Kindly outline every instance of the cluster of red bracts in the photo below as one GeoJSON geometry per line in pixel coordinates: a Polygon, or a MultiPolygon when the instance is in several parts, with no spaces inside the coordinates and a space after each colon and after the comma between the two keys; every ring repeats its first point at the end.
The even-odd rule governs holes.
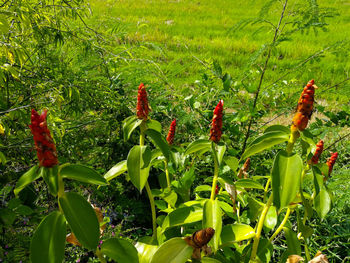
{"type": "Polygon", "coordinates": [[[39,162],[39,166],[48,167],[52,167],[58,164],[57,153],[55,145],[52,138],[46,122],[47,110],[44,110],[40,115],[32,108],[31,119],[31,125],[29,125],[32,133],[36,148],[39,162]]]}
{"type": "Polygon", "coordinates": [[[316,86],[314,84],[314,80],[310,80],[307,85],[302,92],[298,102],[297,111],[293,119],[292,130],[296,130],[303,131],[307,126],[308,122],[311,117],[313,108],[314,99],[314,95],[316,86]]]}
{"type": "Polygon", "coordinates": [[[327,159],[327,164],[329,168],[329,170],[328,175],[330,175],[333,169],[333,167],[338,157],[338,153],[336,151],[335,154],[334,152],[328,160],[327,159]]]}
{"type": "Polygon", "coordinates": [[[138,88],[137,106],[136,111],[137,109],[136,115],[137,113],[137,118],[140,119],[146,120],[148,119],[148,115],[150,110],[148,102],[146,89],[143,83],[141,83],[138,88]]]}
{"type": "Polygon", "coordinates": [[[212,121],[212,126],[210,130],[210,140],[214,141],[212,142],[218,143],[220,140],[222,133],[222,126],[223,108],[223,100],[220,100],[215,109],[214,108],[214,113],[212,121]]]}
{"type": "Polygon", "coordinates": [[[316,145],[316,149],[314,154],[310,161],[308,162],[311,164],[317,164],[322,153],[324,147],[324,143],[321,139],[316,145]]]}
{"type": "Polygon", "coordinates": [[[168,134],[166,139],[169,145],[172,145],[174,141],[175,132],[176,128],[176,119],[174,119],[171,124],[169,130],[168,134]]]}

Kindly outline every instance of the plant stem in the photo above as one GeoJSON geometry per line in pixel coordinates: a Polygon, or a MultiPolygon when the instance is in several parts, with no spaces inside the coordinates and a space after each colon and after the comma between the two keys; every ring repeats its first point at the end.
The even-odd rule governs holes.
{"type": "Polygon", "coordinates": [[[210,199],[213,200],[215,199],[215,195],[216,187],[218,179],[218,177],[219,167],[217,158],[216,151],[215,143],[213,141],[212,144],[212,149],[214,161],[214,174],[211,193],[210,199]]]}
{"type": "Polygon", "coordinates": [[[169,175],[168,165],[168,161],[166,160],[165,159],[164,164],[166,177],[167,183],[168,188],[170,189],[171,187],[171,183],[169,175]]]}
{"type": "MultiPolygon", "coordinates": [[[[155,205],[154,198],[151,191],[151,190],[147,180],[145,186],[150,203],[152,216],[152,224],[153,234],[152,236],[153,240],[157,240],[157,235],[156,216],[155,205]]],[[[144,133],[147,128],[146,123],[147,122],[143,121],[142,122],[140,125],[140,146],[144,146],[145,138],[145,137],[144,133]]]]}
{"type": "Polygon", "coordinates": [[[309,251],[308,247],[306,243],[306,240],[304,240],[304,248],[306,257],[308,262],[311,260],[310,252],[309,251]]]}
{"type": "Polygon", "coordinates": [[[257,227],[256,234],[254,238],[251,255],[250,260],[254,262],[254,261],[256,257],[258,247],[260,238],[261,237],[261,233],[266,216],[269,209],[272,203],[273,198],[273,194],[271,194],[260,216],[259,221],[257,227]]]}
{"type": "Polygon", "coordinates": [[[157,240],[157,233],[156,218],[156,214],[155,207],[154,198],[153,196],[149,185],[147,181],[145,185],[145,186],[149,199],[151,207],[152,217],[152,224],[153,234],[152,236],[153,240],[157,240]]]}
{"type": "Polygon", "coordinates": [[[271,177],[269,177],[265,187],[264,192],[263,202],[267,201],[266,200],[266,196],[267,198],[268,191],[271,181],[271,177]]]}
{"type": "Polygon", "coordinates": [[[95,253],[98,258],[99,259],[101,263],[107,263],[106,259],[104,257],[99,248],[98,248],[95,253]]]}
{"type": "Polygon", "coordinates": [[[297,130],[293,131],[291,131],[290,137],[287,145],[286,150],[288,154],[291,154],[295,143],[297,139],[300,135],[299,131],[297,130]]]}
{"type": "Polygon", "coordinates": [[[280,225],[276,230],[272,236],[270,237],[269,241],[272,242],[275,237],[281,232],[288,219],[291,212],[291,209],[288,207],[284,218],[280,225]]]}

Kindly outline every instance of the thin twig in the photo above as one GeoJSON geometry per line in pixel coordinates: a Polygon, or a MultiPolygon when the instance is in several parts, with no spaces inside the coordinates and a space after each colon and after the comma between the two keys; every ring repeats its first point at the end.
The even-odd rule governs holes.
{"type": "Polygon", "coordinates": [[[347,134],[341,137],[330,145],[323,150],[325,151],[332,147],[336,144],[344,139],[349,136],[350,136],[350,133],[347,134]]]}
{"type": "MultiPolygon", "coordinates": [[[[280,19],[276,28],[273,40],[269,48],[268,54],[266,58],[264,67],[261,74],[257,90],[255,96],[253,104],[252,113],[255,110],[257,102],[261,88],[264,77],[267,67],[271,54],[272,49],[277,39],[277,37],[281,23],[283,19],[287,4],[288,0],[286,0],[284,4],[280,19]]],[[[247,141],[250,135],[250,132],[252,124],[254,119],[254,115],[250,117],[250,119],[246,135],[244,141],[242,149],[242,153],[243,153],[246,147],[247,141]]]]}

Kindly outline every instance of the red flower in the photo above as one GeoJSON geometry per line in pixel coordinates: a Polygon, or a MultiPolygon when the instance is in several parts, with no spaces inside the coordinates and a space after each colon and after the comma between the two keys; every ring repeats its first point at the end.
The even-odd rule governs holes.
{"type": "Polygon", "coordinates": [[[168,144],[171,145],[173,144],[174,138],[176,127],[176,119],[174,119],[171,124],[169,130],[168,134],[166,139],[167,139],[168,144]]]}
{"type": "Polygon", "coordinates": [[[138,88],[137,107],[137,115],[138,119],[140,119],[147,120],[150,109],[149,108],[146,89],[143,84],[142,82],[138,88]]]}
{"type": "Polygon", "coordinates": [[[316,145],[316,149],[314,154],[309,163],[313,164],[317,164],[322,153],[324,145],[324,143],[321,139],[316,145]]]}
{"type": "Polygon", "coordinates": [[[31,120],[31,125],[29,125],[32,133],[36,148],[39,162],[39,166],[52,167],[58,164],[57,154],[55,145],[51,136],[46,122],[47,110],[44,110],[40,116],[34,109],[32,109],[31,120]]]}
{"type": "Polygon", "coordinates": [[[314,95],[316,86],[314,84],[314,80],[310,80],[307,85],[302,92],[300,97],[298,101],[297,112],[294,117],[293,119],[292,130],[298,130],[303,131],[307,126],[308,122],[311,117],[313,108],[314,99],[314,95]]]}
{"type": "Polygon", "coordinates": [[[216,143],[218,143],[220,140],[222,133],[222,125],[223,107],[223,100],[220,100],[215,109],[214,108],[214,113],[212,121],[212,126],[210,130],[210,140],[211,140],[216,143]]]}
{"type": "Polygon", "coordinates": [[[329,171],[328,175],[330,175],[333,169],[333,167],[338,157],[338,153],[336,151],[335,154],[334,152],[328,160],[327,159],[327,164],[329,168],[329,171]]]}
{"type": "Polygon", "coordinates": [[[215,194],[216,196],[219,192],[219,187],[220,186],[216,185],[215,194]]]}

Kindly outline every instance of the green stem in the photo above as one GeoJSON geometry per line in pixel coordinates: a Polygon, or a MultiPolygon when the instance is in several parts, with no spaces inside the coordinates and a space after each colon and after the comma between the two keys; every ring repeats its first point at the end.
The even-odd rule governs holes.
{"type": "Polygon", "coordinates": [[[164,161],[165,171],[166,175],[167,185],[170,190],[171,187],[171,182],[169,174],[168,165],[168,161],[166,160],[164,161]]]}
{"type": "Polygon", "coordinates": [[[272,236],[270,237],[269,241],[272,242],[275,237],[281,232],[288,219],[291,212],[291,209],[288,207],[284,218],[280,225],[276,230],[272,236]]]}
{"type": "Polygon", "coordinates": [[[266,196],[267,198],[268,191],[271,181],[271,177],[269,177],[265,187],[264,192],[263,202],[267,201],[266,200],[266,196]]]}
{"type": "Polygon", "coordinates": [[[100,261],[100,262],[105,263],[107,263],[106,259],[104,257],[99,248],[98,248],[95,253],[98,258],[100,261]]]}
{"type": "Polygon", "coordinates": [[[149,199],[151,207],[152,217],[152,224],[153,234],[152,236],[153,240],[157,240],[157,233],[156,218],[156,214],[155,207],[154,198],[153,196],[149,185],[147,181],[145,185],[145,186],[149,199]]]}
{"type": "Polygon", "coordinates": [[[213,200],[215,199],[215,195],[216,187],[218,179],[219,168],[218,161],[216,153],[215,144],[216,143],[212,142],[212,149],[214,161],[214,175],[213,179],[212,188],[210,199],[213,200]]]}
{"type": "Polygon", "coordinates": [[[256,234],[254,238],[250,260],[254,262],[256,257],[258,247],[260,238],[261,237],[261,233],[266,216],[269,209],[272,203],[273,198],[273,194],[271,194],[260,216],[259,221],[257,227],[256,234]]]}
{"type": "Polygon", "coordinates": [[[287,146],[286,150],[288,154],[291,154],[295,143],[297,139],[300,135],[299,131],[295,130],[297,131],[292,131],[290,135],[290,136],[287,146]]]}
{"type": "Polygon", "coordinates": [[[304,245],[305,253],[308,263],[311,259],[310,253],[308,247],[306,243],[306,240],[304,240],[304,245]]]}

